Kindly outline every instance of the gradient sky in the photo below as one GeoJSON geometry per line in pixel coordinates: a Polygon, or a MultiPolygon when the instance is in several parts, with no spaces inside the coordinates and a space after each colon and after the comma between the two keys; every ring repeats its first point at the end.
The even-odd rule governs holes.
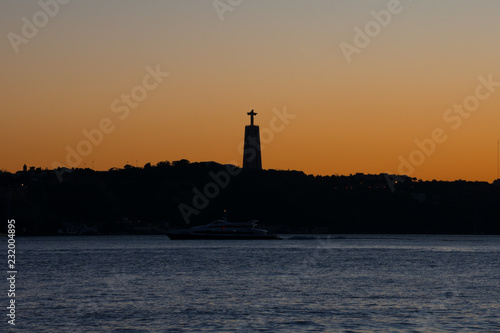
{"type": "Polygon", "coordinates": [[[309,174],[398,173],[401,157],[408,160],[418,147],[414,141],[429,139],[436,128],[441,128],[447,137],[445,143],[437,143],[433,151],[409,175],[427,180],[495,180],[497,175],[497,141],[500,137],[500,87],[496,88],[456,130],[442,118],[446,110],[474,95],[480,76],[500,82],[500,1],[496,0],[401,0],[400,11],[348,64],[339,45],[343,42],[354,45],[355,27],[363,28],[374,19],[370,12],[386,9],[390,1],[332,0],[244,0],[220,19],[212,0],[120,0],[75,0],[60,6],[59,11],[15,52],[8,35],[12,33],[22,36],[23,16],[31,22],[41,7],[37,1],[3,0],[0,4],[1,53],[0,169],[18,171],[24,164],[51,168],[56,161],[66,166],[67,146],[74,148],[85,138],[81,131],[97,128],[102,119],[109,118],[115,127],[78,165],[102,170],[125,165],[186,158],[191,161],[242,162],[242,155],[238,148],[243,140],[244,126],[250,122],[246,113],[253,109],[257,112],[256,123],[262,130],[269,127],[277,109],[297,116],[267,142],[262,153],[264,169],[299,169],[309,174]],[[122,120],[112,109],[112,102],[141,84],[148,68],[158,66],[170,75],[122,120]]]}

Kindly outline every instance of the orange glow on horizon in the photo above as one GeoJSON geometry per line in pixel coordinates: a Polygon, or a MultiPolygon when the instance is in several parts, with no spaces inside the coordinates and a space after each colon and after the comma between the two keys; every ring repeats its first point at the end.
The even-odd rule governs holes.
{"type": "MultiPolygon", "coordinates": [[[[246,2],[220,20],[211,4],[146,1],[141,3],[101,2],[69,3],[15,53],[8,41],[4,43],[0,58],[4,66],[0,95],[3,101],[0,126],[3,143],[0,149],[1,169],[14,172],[26,165],[52,169],[56,166],[94,167],[98,170],[170,160],[210,161],[242,164],[242,146],[245,125],[250,122],[246,113],[253,109],[258,113],[255,122],[261,128],[262,162],[264,169],[300,170],[313,175],[400,173],[402,160],[411,161],[410,176],[426,180],[478,180],[492,182],[497,176],[497,141],[500,137],[500,66],[497,61],[500,48],[495,42],[500,25],[496,17],[500,4],[490,3],[479,6],[460,0],[453,7],[428,1],[402,2],[403,10],[348,63],[338,46],[342,42],[354,44],[356,26],[362,27],[371,20],[370,11],[386,9],[387,2],[353,3],[349,1],[308,3],[298,1],[246,2]],[[442,130],[443,142],[433,141],[433,131],[442,130]],[[295,118],[281,119],[276,113],[285,111],[295,118]],[[471,104],[481,84],[477,107],[471,104]],[[456,104],[466,106],[473,111],[455,110],[456,104]],[[79,154],[79,158],[68,158],[68,149],[79,154]]],[[[18,4],[2,3],[2,32],[21,34],[23,15],[29,18],[40,9],[37,4],[18,4]]]]}

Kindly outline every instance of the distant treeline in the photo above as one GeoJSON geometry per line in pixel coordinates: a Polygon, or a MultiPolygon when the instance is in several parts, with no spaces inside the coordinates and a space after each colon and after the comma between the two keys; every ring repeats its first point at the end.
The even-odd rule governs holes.
{"type": "Polygon", "coordinates": [[[89,169],[64,169],[52,170],[32,169],[15,173],[0,172],[0,211],[3,219],[12,218],[16,220],[16,231],[21,235],[163,233],[167,230],[203,224],[222,217],[226,209],[230,221],[260,220],[260,226],[277,233],[430,233],[453,234],[500,234],[500,184],[494,183],[457,181],[453,182],[424,182],[404,176],[358,174],[346,176],[315,176],[296,171],[270,170],[243,170],[236,167],[212,162],[192,163],[186,160],[171,162],[161,162],[154,166],[148,163],[142,169],[128,165],[121,169],[114,168],[107,171],[96,171],[89,169]]]}

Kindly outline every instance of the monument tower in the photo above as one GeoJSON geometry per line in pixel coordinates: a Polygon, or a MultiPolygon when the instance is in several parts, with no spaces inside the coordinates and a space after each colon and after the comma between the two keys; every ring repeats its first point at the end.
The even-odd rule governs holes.
{"type": "Polygon", "coordinates": [[[254,117],[258,114],[253,111],[247,113],[251,118],[251,124],[246,126],[245,127],[244,149],[243,166],[244,169],[262,169],[260,139],[259,127],[254,125],[254,117]]]}

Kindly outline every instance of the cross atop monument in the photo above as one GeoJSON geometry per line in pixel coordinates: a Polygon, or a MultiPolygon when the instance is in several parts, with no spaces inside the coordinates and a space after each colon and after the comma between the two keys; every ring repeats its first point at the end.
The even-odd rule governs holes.
{"type": "Polygon", "coordinates": [[[255,110],[253,110],[250,112],[246,114],[251,116],[251,124],[253,127],[254,123],[254,116],[255,116],[258,114],[253,111],[255,110]]]}

